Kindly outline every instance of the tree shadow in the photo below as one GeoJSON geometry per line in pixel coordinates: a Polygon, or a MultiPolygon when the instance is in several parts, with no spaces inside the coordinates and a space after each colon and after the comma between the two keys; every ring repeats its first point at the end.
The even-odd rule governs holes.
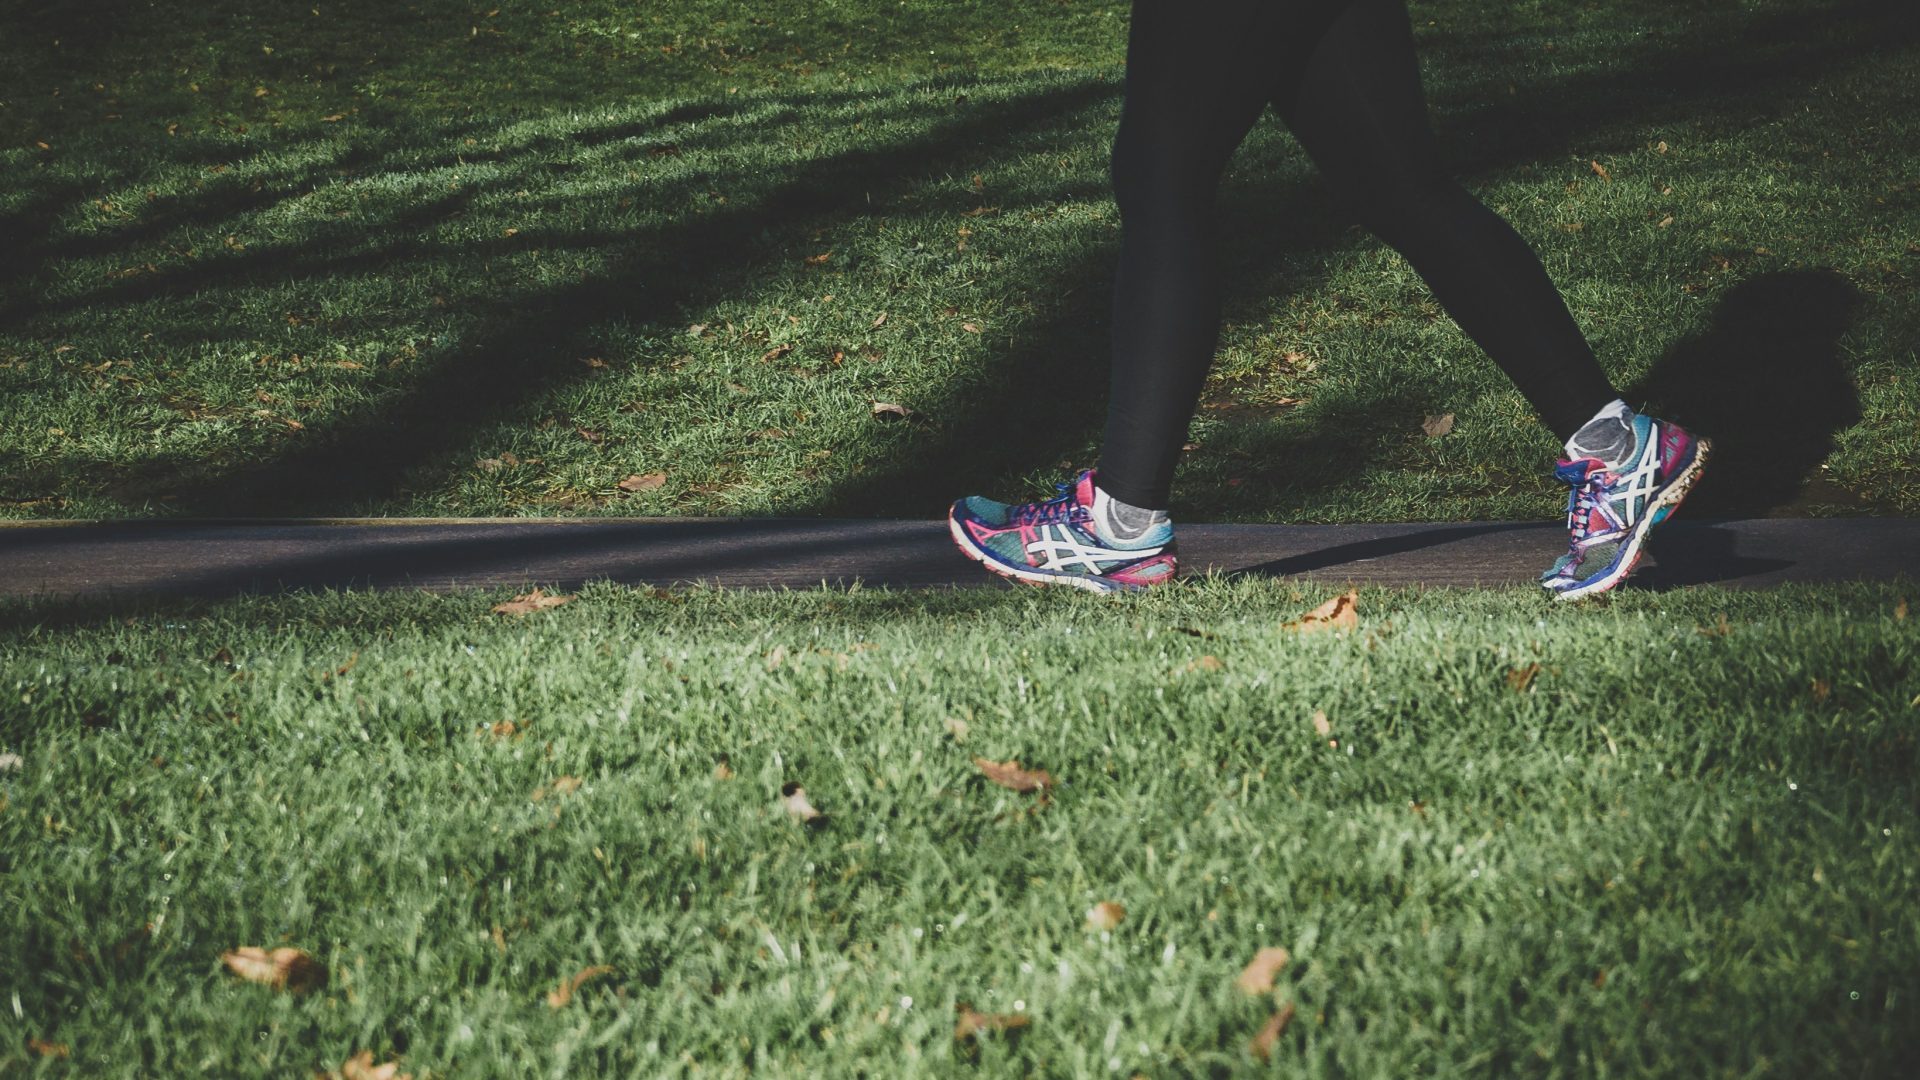
{"type": "MultiPolygon", "coordinates": [[[[616,246],[606,271],[579,283],[501,298],[429,371],[396,397],[360,406],[271,460],[234,466],[210,462],[154,481],[152,490],[186,513],[248,515],[376,508],[407,489],[410,474],[445,463],[476,432],[583,376],[572,358],[592,352],[596,333],[611,323],[651,325],[746,292],[768,238],[874,212],[866,198],[895,201],[922,186],[929,167],[963,147],[972,161],[1021,135],[1112,103],[1120,87],[1102,76],[974,104],[915,139],[800,161],[775,180],[761,198],[625,235],[573,239],[616,246]]],[[[873,515],[935,512],[958,490],[988,486],[1086,445],[1103,407],[1113,248],[1081,244],[1062,262],[1019,268],[1063,302],[999,362],[949,381],[924,411],[936,417],[907,453],[871,461],[782,508],[791,512],[873,515]]],[[[1699,119],[1748,114],[1755,99],[1912,43],[1913,21],[1889,18],[1890,5],[1869,2],[1717,21],[1721,33],[1648,45],[1630,63],[1544,81],[1515,99],[1491,93],[1484,77],[1464,76],[1470,97],[1498,104],[1460,108],[1456,123],[1493,129],[1463,149],[1445,142],[1464,179],[1540,159],[1592,133],[1658,109],[1699,119]]],[[[1222,198],[1243,249],[1264,245],[1264,260],[1330,251],[1350,241],[1314,178],[1228,187],[1222,198]]],[[[1687,404],[1715,381],[1661,376],[1664,366],[1636,394],[1677,396],[1671,415],[1728,433],[1734,476],[1719,486],[1746,493],[1726,506],[1751,506],[1764,482],[1760,464],[1742,473],[1741,461],[1815,464],[1848,420],[1837,404],[1809,424],[1823,431],[1781,447],[1742,425],[1753,412],[1719,415],[1710,401],[1687,404]]],[[[287,253],[218,270],[261,286],[372,265],[407,253],[380,245],[342,261],[287,253]]],[[[1734,364],[1747,340],[1729,331],[1679,355],[1689,370],[1734,364]]],[[[161,281],[126,283],[103,304],[192,290],[206,283],[190,273],[161,281]]],[[[1398,422],[1405,402],[1388,393],[1378,407],[1330,419],[1369,433],[1398,422]]],[[[597,127],[588,140],[599,146],[653,130],[641,119],[597,127]]],[[[1254,268],[1226,298],[1229,310],[1276,280],[1254,268]]],[[[680,105],[679,120],[713,115],[711,105],[680,105]]],[[[959,87],[982,81],[946,78],[926,82],[959,87]]],[[[1347,476],[1367,464],[1364,456],[1344,463],[1347,476]]],[[[197,221],[210,204],[181,211],[197,221]]],[[[1311,482],[1338,482],[1333,471],[1311,482]]]]}

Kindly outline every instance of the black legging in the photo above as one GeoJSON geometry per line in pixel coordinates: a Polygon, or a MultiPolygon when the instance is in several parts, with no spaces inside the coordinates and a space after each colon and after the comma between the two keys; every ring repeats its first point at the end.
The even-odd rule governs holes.
{"type": "Polygon", "coordinates": [[[1273,105],[1320,171],[1339,203],[1410,262],[1457,324],[1507,373],[1555,435],[1564,440],[1616,395],[1537,257],[1523,239],[1441,170],[1427,120],[1405,0],[1134,0],[1130,25],[1123,113],[1112,151],[1112,178],[1124,233],[1114,301],[1111,396],[1098,482],[1111,496],[1140,507],[1166,508],[1175,462],[1218,340],[1220,283],[1214,255],[1213,206],[1223,167],[1266,105],[1273,105]]]}

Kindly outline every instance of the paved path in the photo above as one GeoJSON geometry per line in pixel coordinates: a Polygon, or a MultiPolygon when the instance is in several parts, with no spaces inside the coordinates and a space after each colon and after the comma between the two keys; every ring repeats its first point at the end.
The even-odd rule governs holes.
{"type": "MultiPolygon", "coordinates": [[[[289,588],[451,588],[540,584],[571,588],[591,579],[659,585],[701,582],[729,586],[806,588],[825,583],[903,587],[1006,586],[957,554],[942,522],[797,519],[547,519],[289,521],[0,524],[0,595],[96,596],[141,593],[216,595],[289,588]]],[[[1320,526],[1180,525],[1182,569],[1386,584],[1487,585],[1528,582],[1566,545],[1557,523],[1490,523],[1320,526]]],[[[1920,518],[1674,522],[1657,533],[1633,586],[1656,589],[1703,583],[1759,588],[1783,582],[1891,578],[1906,573],[1920,547],[1920,518]]]]}

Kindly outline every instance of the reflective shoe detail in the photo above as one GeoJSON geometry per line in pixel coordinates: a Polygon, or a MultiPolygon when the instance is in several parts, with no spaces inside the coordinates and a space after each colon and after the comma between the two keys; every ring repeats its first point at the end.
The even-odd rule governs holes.
{"type": "Polygon", "coordinates": [[[1560,599],[1571,600],[1604,592],[1626,578],[1638,562],[1647,533],[1671,514],[1701,474],[1711,444],[1672,424],[1641,415],[1634,418],[1635,450],[1628,463],[1613,473],[1599,458],[1561,459],[1554,470],[1557,478],[1571,486],[1567,521],[1571,547],[1541,576],[1540,583],[1560,599]]]}
{"type": "Polygon", "coordinates": [[[961,551],[995,573],[1035,584],[1061,584],[1101,592],[1139,589],[1171,579],[1178,567],[1171,523],[1159,524],[1136,541],[1113,541],[1099,535],[1092,520],[1093,474],[1088,469],[1072,483],[1058,485],[1059,494],[1051,499],[1027,504],[1007,504],[973,495],[956,501],[949,513],[950,533],[961,551]]]}

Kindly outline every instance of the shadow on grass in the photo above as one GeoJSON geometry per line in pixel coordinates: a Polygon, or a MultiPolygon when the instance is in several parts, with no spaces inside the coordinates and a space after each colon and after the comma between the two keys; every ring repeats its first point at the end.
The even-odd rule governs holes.
{"type": "MultiPolygon", "coordinates": [[[[963,147],[974,163],[1020,134],[1058,124],[1119,94],[1117,83],[1098,77],[973,106],[898,145],[807,160],[787,168],[758,201],[687,217],[656,231],[570,238],[576,246],[603,246],[620,253],[606,272],[575,284],[499,298],[430,370],[395,398],[362,406],[269,461],[239,465],[205,463],[146,479],[149,493],[190,514],[338,513],[382,506],[423,471],[443,468],[473,436],[582,376],[571,358],[593,352],[596,333],[610,323],[652,325],[752,290],[748,273],[770,238],[862,216],[919,188],[930,167],[963,147]]],[[[1513,97],[1492,94],[1487,77],[1469,72],[1435,100],[1465,97],[1499,104],[1465,108],[1455,126],[1480,128],[1454,156],[1464,179],[1539,159],[1649,112],[1739,122],[1761,101],[1843,66],[1911,45],[1917,28],[1884,3],[1851,3],[1801,11],[1710,18],[1693,39],[1640,45],[1630,63],[1551,80],[1513,97]]],[[[985,490],[1086,446],[1103,407],[1113,251],[1087,244],[1065,263],[1022,267],[1023,285],[1064,299],[1050,320],[1027,328],[1004,360],[946,384],[922,411],[936,418],[909,452],[866,463],[785,510],[815,514],[935,514],[959,490],[985,490]]],[[[1728,432],[1726,502],[1707,504],[1718,514],[1752,506],[1778,468],[1804,462],[1847,421],[1837,406],[1817,415],[1818,434],[1781,442],[1741,428],[1753,411],[1715,415],[1704,394],[1690,407],[1683,399],[1715,378],[1657,373],[1638,393],[1675,396],[1672,415],[1728,432]]],[[[1316,180],[1225,190],[1221,213],[1245,245],[1257,237],[1272,255],[1330,251],[1349,241],[1316,180]]],[[[333,258],[277,249],[222,266],[215,274],[261,287],[378,266],[417,249],[404,241],[333,258]]],[[[1383,386],[1378,409],[1349,410],[1262,452],[1284,461],[1290,450],[1345,429],[1356,447],[1402,419],[1402,403],[1383,386]]],[[[1758,334],[1740,329],[1742,318],[1769,313],[1740,296],[1717,336],[1675,360],[1690,373],[1725,368],[1758,334]]],[[[95,291],[86,302],[111,304],[195,292],[213,279],[190,272],[95,291]]],[[[717,105],[695,103],[650,120],[619,123],[581,137],[596,145],[716,114],[717,105]]],[[[1294,484],[1334,485],[1366,468],[1371,458],[1365,453],[1294,484]]],[[[169,227],[232,210],[235,204],[189,203],[169,215],[169,227]]],[[[58,242],[36,246],[42,258],[69,257],[58,242]]],[[[358,149],[339,160],[358,167],[377,159],[358,149]]],[[[104,241],[80,239],[72,251],[100,253],[104,241]]],[[[396,153],[412,169],[436,159],[396,153]]],[[[1434,69],[1454,62],[1439,44],[1434,69]]],[[[114,234],[124,243],[152,234],[114,234]]],[[[31,303],[11,314],[30,319],[31,303]]]]}

